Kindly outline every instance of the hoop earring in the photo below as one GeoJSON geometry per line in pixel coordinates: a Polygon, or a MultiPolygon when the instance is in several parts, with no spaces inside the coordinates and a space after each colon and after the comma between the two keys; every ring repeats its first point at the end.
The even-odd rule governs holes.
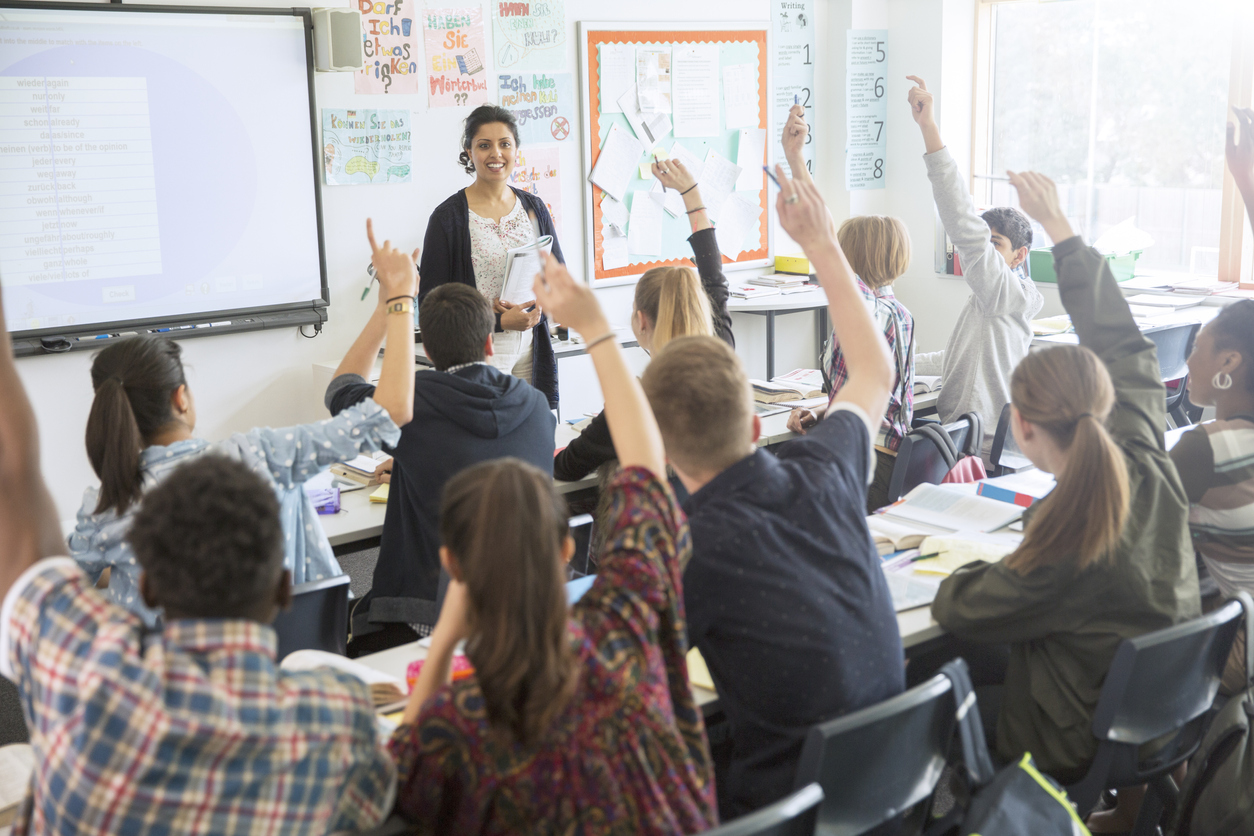
{"type": "Polygon", "coordinates": [[[1222,390],[1229,390],[1233,384],[1231,376],[1225,372],[1217,372],[1212,379],[1212,385],[1215,389],[1222,390]]]}

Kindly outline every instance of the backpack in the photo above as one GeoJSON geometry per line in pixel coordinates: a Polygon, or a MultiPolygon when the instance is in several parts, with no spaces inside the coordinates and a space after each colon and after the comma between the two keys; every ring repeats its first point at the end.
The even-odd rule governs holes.
{"type": "Polygon", "coordinates": [[[1254,833],[1254,736],[1250,733],[1254,713],[1254,611],[1254,599],[1243,590],[1237,596],[1245,611],[1246,690],[1230,698],[1212,723],[1190,765],[1181,789],[1178,806],[1167,832],[1170,836],[1201,836],[1254,833]]]}
{"type": "Polygon", "coordinates": [[[983,836],[1089,836],[1089,832],[1066,796],[1065,790],[1052,779],[1037,770],[1028,752],[1019,761],[995,771],[988,750],[974,692],[971,685],[965,661],[957,659],[946,664],[941,671],[952,683],[957,711],[958,731],[962,747],[969,797],[964,800],[957,799],[953,810],[927,827],[926,836],[942,836],[976,834],[983,836]]]}

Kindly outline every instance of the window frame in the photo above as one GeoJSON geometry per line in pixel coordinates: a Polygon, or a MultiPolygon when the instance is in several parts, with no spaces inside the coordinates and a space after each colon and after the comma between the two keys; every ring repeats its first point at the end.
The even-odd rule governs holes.
{"type": "MultiPolygon", "coordinates": [[[[978,0],[975,15],[970,189],[976,202],[986,204],[991,201],[991,164],[993,85],[992,75],[995,67],[995,6],[1014,3],[1038,3],[1042,0],[978,0]]],[[[1254,235],[1246,221],[1244,204],[1225,163],[1222,186],[1218,280],[1239,282],[1241,290],[1254,290],[1254,235]]],[[[1232,67],[1230,72],[1227,119],[1233,121],[1231,106],[1250,107],[1254,97],[1254,11],[1242,8],[1245,4],[1236,2],[1233,13],[1232,67]]]]}

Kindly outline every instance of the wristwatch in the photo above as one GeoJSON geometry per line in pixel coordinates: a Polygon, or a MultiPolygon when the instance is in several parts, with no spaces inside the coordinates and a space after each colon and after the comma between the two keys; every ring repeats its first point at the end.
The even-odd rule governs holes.
{"type": "Polygon", "coordinates": [[[400,313],[408,313],[412,312],[412,299],[408,297],[396,300],[387,304],[385,309],[387,314],[400,313]]]}

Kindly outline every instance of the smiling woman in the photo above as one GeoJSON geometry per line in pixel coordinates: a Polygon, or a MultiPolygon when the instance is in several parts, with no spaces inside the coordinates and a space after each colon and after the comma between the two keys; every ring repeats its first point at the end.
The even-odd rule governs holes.
{"type": "Polygon", "coordinates": [[[475,108],[465,121],[459,162],[475,179],[471,185],[455,193],[431,213],[422,254],[419,304],[432,289],[453,280],[474,287],[494,304],[496,319],[492,353],[487,359],[494,367],[528,381],[546,395],[551,408],[556,408],[558,399],[556,364],[548,334],[548,322],[540,307],[531,303],[513,304],[500,298],[504,281],[508,250],[534,242],[536,234],[553,236],[552,254],[560,261],[564,261],[552,220],[542,200],[509,184],[518,148],[518,129],[512,113],[492,104],[475,108]],[[529,215],[535,215],[536,227],[532,225],[529,215]]]}

